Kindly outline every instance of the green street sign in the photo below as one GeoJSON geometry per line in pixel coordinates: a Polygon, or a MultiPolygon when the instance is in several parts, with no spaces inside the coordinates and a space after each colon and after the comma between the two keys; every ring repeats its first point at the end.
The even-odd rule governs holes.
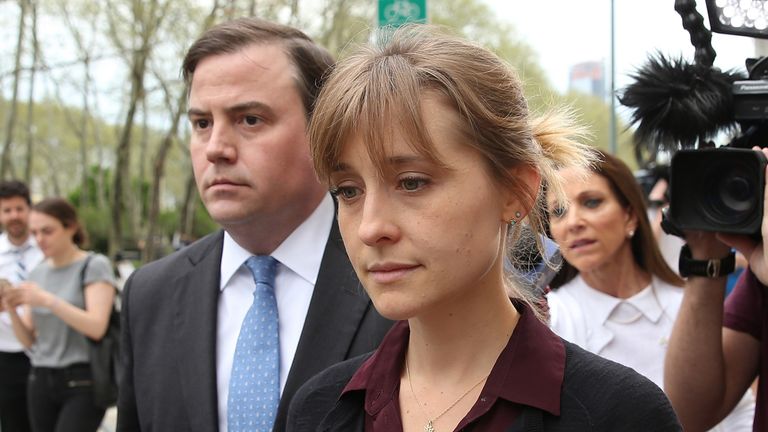
{"type": "Polygon", "coordinates": [[[380,27],[389,26],[397,27],[409,23],[426,23],[427,19],[427,13],[426,0],[378,0],[378,23],[380,27]]]}

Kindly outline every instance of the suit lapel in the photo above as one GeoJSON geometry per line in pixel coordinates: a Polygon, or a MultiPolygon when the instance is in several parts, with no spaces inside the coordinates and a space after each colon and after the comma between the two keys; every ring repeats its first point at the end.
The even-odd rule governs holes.
{"type": "Polygon", "coordinates": [[[207,239],[199,240],[207,242],[199,247],[190,246],[189,259],[191,266],[186,273],[182,274],[175,285],[174,298],[175,309],[174,322],[176,338],[175,354],[178,360],[181,394],[186,408],[190,426],[195,431],[218,431],[218,411],[216,361],[217,318],[220,276],[220,264],[223,247],[223,230],[207,239]]]}
{"type": "Polygon", "coordinates": [[[351,345],[361,322],[370,303],[359,283],[345,251],[336,220],[334,219],[305,322],[297,349],[283,393],[277,415],[278,425],[287,413],[288,403],[298,388],[311,377],[328,367],[346,359],[351,345]]]}

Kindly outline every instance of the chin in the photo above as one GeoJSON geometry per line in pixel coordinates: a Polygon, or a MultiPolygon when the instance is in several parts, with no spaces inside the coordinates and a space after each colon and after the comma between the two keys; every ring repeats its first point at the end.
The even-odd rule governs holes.
{"type": "Polygon", "coordinates": [[[375,308],[379,314],[388,319],[393,321],[406,320],[413,318],[418,315],[419,309],[414,306],[414,302],[406,299],[399,299],[389,298],[385,295],[372,300],[375,308]]]}

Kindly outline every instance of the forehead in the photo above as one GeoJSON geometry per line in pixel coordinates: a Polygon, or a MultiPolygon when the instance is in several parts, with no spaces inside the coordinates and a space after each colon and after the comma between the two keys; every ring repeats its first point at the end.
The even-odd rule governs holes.
{"type": "Polygon", "coordinates": [[[59,220],[54,217],[39,211],[31,210],[29,217],[29,221],[30,225],[41,226],[60,224],[59,220]]]}
{"type": "Polygon", "coordinates": [[[584,168],[571,167],[559,170],[558,174],[564,190],[567,196],[571,197],[575,197],[582,193],[593,192],[603,192],[612,194],[612,190],[608,181],[605,177],[591,170],[584,168]]]}
{"type": "Polygon", "coordinates": [[[348,157],[351,151],[365,150],[369,159],[376,165],[379,171],[383,171],[391,161],[392,156],[405,153],[414,153],[443,167],[449,155],[458,152],[473,151],[472,147],[467,144],[471,138],[467,132],[467,124],[446,98],[434,92],[424,92],[418,100],[416,106],[390,105],[384,116],[361,116],[358,123],[359,127],[349,133],[341,149],[341,159],[348,157]]]}
{"type": "Polygon", "coordinates": [[[28,207],[28,205],[25,198],[18,196],[14,196],[6,198],[0,198],[0,208],[23,207],[28,207]]]}
{"type": "Polygon", "coordinates": [[[224,100],[237,99],[240,93],[246,88],[251,90],[256,89],[264,90],[287,91],[293,86],[292,92],[299,92],[295,87],[295,67],[287,54],[284,45],[277,43],[260,43],[248,45],[234,52],[214,55],[203,58],[197,65],[191,81],[190,90],[190,104],[197,102],[198,96],[212,97],[217,95],[224,100]],[[237,87],[238,91],[226,89],[237,87]]]}

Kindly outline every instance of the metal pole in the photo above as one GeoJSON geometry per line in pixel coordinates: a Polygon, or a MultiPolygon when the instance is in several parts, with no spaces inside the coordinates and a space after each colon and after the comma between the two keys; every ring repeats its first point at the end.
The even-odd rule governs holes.
{"type": "Polygon", "coordinates": [[[609,99],[610,97],[610,144],[610,153],[615,155],[617,151],[616,114],[616,99],[615,95],[616,91],[615,74],[615,0],[611,0],[610,4],[610,86],[609,99]]]}

